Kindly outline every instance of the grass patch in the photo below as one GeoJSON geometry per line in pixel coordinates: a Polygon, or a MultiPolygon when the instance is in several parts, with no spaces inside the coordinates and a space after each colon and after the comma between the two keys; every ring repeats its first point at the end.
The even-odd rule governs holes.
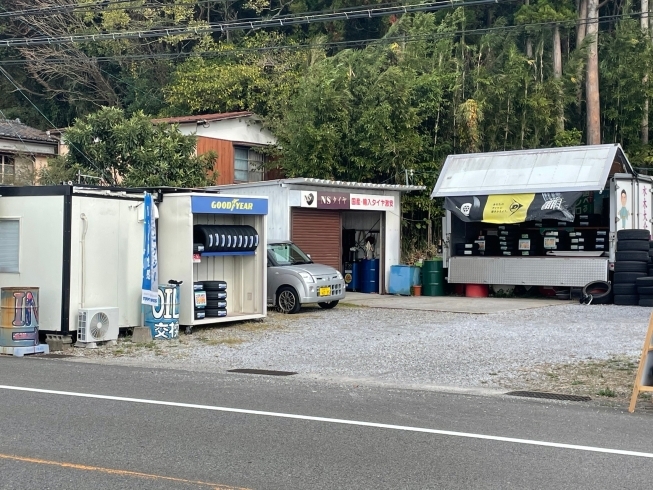
{"type": "Polygon", "coordinates": [[[613,390],[609,388],[603,388],[597,392],[597,395],[600,396],[613,398],[616,397],[616,392],[613,390]]]}
{"type": "Polygon", "coordinates": [[[209,346],[216,346],[221,345],[234,346],[246,342],[244,339],[236,337],[212,338],[208,338],[204,337],[199,339],[201,341],[205,344],[209,346]]]}

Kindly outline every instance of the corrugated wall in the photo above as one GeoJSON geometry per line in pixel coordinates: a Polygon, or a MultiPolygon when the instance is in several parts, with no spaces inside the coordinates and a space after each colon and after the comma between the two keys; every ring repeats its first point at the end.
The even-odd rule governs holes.
{"type": "Polygon", "coordinates": [[[305,253],[309,254],[314,262],[331,266],[338,270],[342,269],[341,258],[342,249],[341,240],[341,220],[339,211],[306,209],[302,208],[292,208],[292,224],[291,233],[292,239],[305,253]]]}
{"type": "Polygon", "coordinates": [[[234,181],[234,154],[233,143],[230,141],[212,138],[202,137],[198,137],[197,142],[197,154],[200,155],[208,152],[212,150],[216,152],[218,156],[214,168],[218,175],[215,181],[215,185],[232,184],[234,181]]]}

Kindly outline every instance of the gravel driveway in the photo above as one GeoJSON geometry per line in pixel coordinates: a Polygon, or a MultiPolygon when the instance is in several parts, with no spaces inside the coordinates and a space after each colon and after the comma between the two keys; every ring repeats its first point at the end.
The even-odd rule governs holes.
{"type": "Polygon", "coordinates": [[[96,350],[74,349],[73,355],[105,362],[223,372],[228,369],[249,368],[294,371],[304,376],[338,379],[363,379],[394,384],[492,388],[507,387],[520,388],[523,375],[543,364],[572,363],[589,359],[598,360],[619,356],[635,358],[639,355],[651,312],[649,308],[617,306],[564,305],[484,315],[350,307],[343,305],[329,311],[307,307],[295,316],[272,313],[265,321],[236,324],[220,328],[195,329],[192,336],[181,335],[176,341],[160,341],[139,345],[126,341],[96,350]]]}

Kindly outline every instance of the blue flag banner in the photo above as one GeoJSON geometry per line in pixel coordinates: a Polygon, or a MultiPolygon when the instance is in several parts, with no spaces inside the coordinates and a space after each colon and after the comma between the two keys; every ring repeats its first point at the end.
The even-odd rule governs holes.
{"type": "Polygon", "coordinates": [[[156,221],[154,211],[154,202],[151,194],[145,192],[144,205],[144,236],[143,259],[142,304],[156,306],[158,303],[158,259],[157,246],[156,221]]]}

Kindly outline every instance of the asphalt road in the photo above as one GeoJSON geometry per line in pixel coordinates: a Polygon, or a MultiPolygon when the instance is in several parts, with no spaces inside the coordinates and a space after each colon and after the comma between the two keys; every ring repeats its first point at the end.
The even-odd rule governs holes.
{"type": "Polygon", "coordinates": [[[0,358],[0,489],[151,489],[186,488],[310,489],[543,488],[648,488],[653,445],[650,412],[629,413],[589,403],[559,403],[500,396],[465,395],[312,381],[296,377],[275,377],[226,373],[219,374],[74,363],[64,359],[0,358]]]}

